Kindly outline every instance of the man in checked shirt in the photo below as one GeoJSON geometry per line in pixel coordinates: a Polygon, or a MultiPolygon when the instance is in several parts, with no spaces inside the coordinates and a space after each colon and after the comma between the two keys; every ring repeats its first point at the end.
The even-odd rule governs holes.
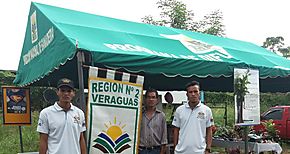
{"type": "Polygon", "coordinates": [[[145,94],[145,109],[142,113],[141,130],[140,139],[139,150],[139,154],[165,154],[165,150],[167,142],[167,131],[166,118],[164,113],[156,108],[156,107],[158,103],[158,94],[157,90],[153,89],[148,89],[145,94]]]}

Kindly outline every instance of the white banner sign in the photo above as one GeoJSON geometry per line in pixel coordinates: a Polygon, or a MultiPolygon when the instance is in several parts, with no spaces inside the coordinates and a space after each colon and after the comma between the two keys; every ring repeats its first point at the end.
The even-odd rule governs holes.
{"type": "Polygon", "coordinates": [[[237,125],[253,125],[260,124],[260,101],[259,80],[259,71],[257,70],[241,69],[234,69],[234,76],[235,84],[236,84],[239,79],[239,83],[244,82],[246,89],[243,89],[246,90],[243,96],[243,90],[238,91],[237,86],[238,85],[235,85],[235,123],[237,125]],[[245,78],[247,75],[247,81],[245,78]]]}
{"type": "Polygon", "coordinates": [[[138,145],[140,118],[142,103],[143,83],[144,79],[143,76],[135,76],[136,82],[129,82],[132,75],[125,73],[121,73],[121,81],[114,80],[116,72],[111,70],[101,70],[95,67],[91,67],[89,75],[89,88],[88,99],[89,103],[88,108],[88,137],[87,135],[88,143],[88,148],[89,154],[116,153],[129,154],[133,154],[137,153],[138,145]],[[101,71],[105,74],[106,78],[99,77],[101,71]]]}

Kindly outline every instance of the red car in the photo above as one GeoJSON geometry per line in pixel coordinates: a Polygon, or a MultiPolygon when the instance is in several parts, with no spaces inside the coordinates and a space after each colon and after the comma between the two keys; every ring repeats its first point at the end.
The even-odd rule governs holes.
{"type": "MultiPolygon", "coordinates": [[[[274,124],[275,124],[275,128],[279,131],[278,134],[281,139],[283,139],[290,140],[290,106],[274,106],[276,107],[272,107],[261,115],[261,122],[264,122],[268,120],[272,119],[274,124]]],[[[265,131],[265,129],[263,125],[261,124],[253,127],[254,130],[257,131],[265,131]]]]}

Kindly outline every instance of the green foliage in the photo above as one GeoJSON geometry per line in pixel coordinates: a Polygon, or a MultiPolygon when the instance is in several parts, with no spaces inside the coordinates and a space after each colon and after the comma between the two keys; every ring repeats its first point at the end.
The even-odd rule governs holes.
{"type": "Polygon", "coordinates": [[[284,44],[284,38],[282,36],[278,36],[276,37],[267,37],[265,42],[263,42],[263,46],[262,47],[266,48],[273,52],[277,54],[278,52],[282,54],[283,57],[289,58],[290,56],[290,46],[286,47],[282,47],[286,44],[284,44]]]}
{"type": "Polygon", "coordinates": [[[264,132],[264,135],[266,139],[268,139],[278,142],[279,140],[280,139],[278,133],[280,132],[275,128],[275,124],[274,124],[272,119],[269,120],[264,122],[262,122],[262,124],[265,128],[266,132],[264,132]]]}
{"type": "Polygon", "coordinates": [[[160,21],[154,20],[153,16],[149,15],[147,16],[146,16],[142,18],[142,22],[149,24],[161,26],[164,26],[164,23],[167,21],[160,21]]]}
{"type": "MultiPolygon", "coordinates": [[[[227,125],[233,125],[235,116],[234,115],[234,94],[232,93],[212,92],[205,92],[205,97],[207,105],[211,107],[216,125],[220,126],[224,126],[227,121],[227,125]],[[227,113],[225,113],[225,107],[227,107],[227,113]],[[227,119],[225,122],[225,118],[227,118],[227,119]]],[[[278,105],[290,105],[290,93],[260,93],[260,113],[262,113],[269,109],[270,107],[278,105]]]]}
{"type": "Polygon", "coordinates": [[[181,1],[175,0],[159,0],[157,3],[159,9],[161,9],[161,13],[160,14],[161,20],[156,20],[150,15],[146,16],[142,18],[142,22],[155,25],[172,27],[175,28],[189,30],[194,31],[220,36],[224,36],[225,27],[222,22],[223,20],[223,16],[222,12],[218,10],[213,12],[208,15],[204,16],[204,19],[200,21],[194,21],[194,14],[192,10],[188,10],[187,6],[183,3],[181,1]]]}
{"type": "Polygon", "coordinates": [[[164,24],[164,25],[168,25],[171,27],[182,29],[188,29],[188,25],[187,21],[189,21],[193,19],[193,15],[192,11],[188,11],[186,5],[183,3],[179,1],[175,0],[160,0],[157,2],[158,8],[160,8],[162,10],[160,15],[164,19],[162,20],[164,24]]]}
{"type": "Polygon", "coordinates": [[[212,110],[213,114],[214,121],[215,125],[219,127],[222,126],[230,126],[234,124],[235,117],[234,114],[234,105],[232,104],[228,105],[225,107],[221,107],[221,105],[217,105],[220,107],[215,106],[211,104],[208,104],[212,110]]]}
{"type": "Polygon", "coordinates": [[[279,105],[290,105],[290,93],[261,93],[260,98],[260,107],[261,113],[267,110],[269,107],[279,105]]]}
{"type": "Polygon", "coordinates": [[[283,57],[289,58],[290,56],[290,46],[286,47],[288,48],[282,48],[282,47],[277,50],[282,54],[283,57]]]}
{"type": "Polygon", "coordinates": [[[15,77],[15,74],[13,72],[9,71],[0,71],[0,86],[7,85],[13,85],[13,81],[15,77]]]}
{"type": "Polygon", "coordinates": [[[247,73],[241,76],[237,76],[234,81],[234,90],[235,88],[234,92],[235,90],[234,95],[235,95],[243,97],[248,93],[248,90],[247,85],[251,83],[249,82],[248,78],[249,74],[250,76],[249,70],[246,72],[247,73]]]}
{"type": "Polygon", "coordinates": [[[263,42],[263,46],[261,46],[270,50],[275,53],[277,53],[278,49],[282,47],[284,44],[284,38],[282,36],[278,36],[276,37],[270,37],[266,38],[266,40],[267,41],[263,42]]]}
{"type": "Polygon", "coordinates": [[[39,111],[44,108],[48,106],[47,102],[44,100],[43,95],[43,91],[44,91],[48,88],[46,87],[30,87],[30,93],[31,101],[31,105],[32,111],[39,111]]]}
{"type": "Polygon", "coordinates": [[[219,36],[225,36],[225,32],[224,34],[225,29],[225,25],[222,23],[223,19],[223,13],[219,10],[215,10],[217,11],[214,11],[208,15],[204,16],[204,19],[200,21],[196,22],[193,23],[191,29],[191,30],[203,33],[219,36]]]}
{"type": "Polygon", "coordinates": [[[219,136],[223,138],[232,139],[239,139],[243,138],[243,131],[242,127],[238,126],[227,126],[223,127],[220,127],[218,128],[216,134],[215,132],[215,136],[219,136]]]}
{"type": "Polygon", "coordinates": [[[183,3],[179,1],[175,0],[159,0],[157,3],[159,9],[161,9],[161,11],[160,15],[162,19],[160,20],[154,20],[152,16],[150,15],[143,18],[142,17],[142,22],[155,25],[166,26],[182,29],[189,29],[190,26],[189,25],[188,21],[190,21],[193,19],[193,15],[192,11],[188,11],[186,5],[183,3]]]}
{"type": "Polygon", "coordinates": [[[13,77],[11,78],[15,77],[15,74],[10,71],[7,71],[3,70],[1,71],[0,72],[0,78],[3,79],[1,78],[13,77]]]}
{"type": "Polygon", "coordinates": [[[234,99],[233,94],[233,93],[217,92],[205,92],[205,98],[207,103],[210,103],[215,106],[218,105],[225,105],[225,103],[229,103],[233,102],[234,99]]]}

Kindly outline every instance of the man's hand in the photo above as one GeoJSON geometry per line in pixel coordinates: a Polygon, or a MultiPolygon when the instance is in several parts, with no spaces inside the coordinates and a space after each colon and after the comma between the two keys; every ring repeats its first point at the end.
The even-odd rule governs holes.
{"type": "Polygon", "coordinates": [[[206,148],[205,150],[205,154],[210,154],[211,153],[211,149],[210,148],[206,148]]]}

